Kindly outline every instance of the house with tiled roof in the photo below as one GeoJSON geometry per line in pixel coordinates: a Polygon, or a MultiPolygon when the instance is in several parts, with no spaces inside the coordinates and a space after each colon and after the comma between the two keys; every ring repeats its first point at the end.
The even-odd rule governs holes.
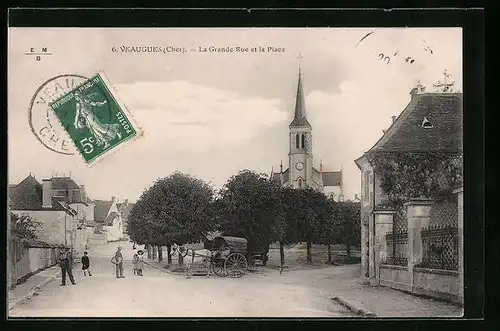
{"type": "MultiPolygon", "coordinates": [[[[460,210],[457,194],[452,194],[444,200],[434,200],[422,195],[418,197],[390,196],[385,190],[383,184],[391,183],[391,179],[379,171],[389,162],[394,169],[401,168],[400,172],[404,172],[407,160],[417,157],[422,159],[431,158],[435,155],[445,155],[451,159],[462,156],[463,148],[463,117],[462,112],[463,94],[447,88],[428,93],[420,83],[410,91],[411,98],[408,104],[398,116],[393,116],[391,125],[383,133],[380,139],[360,157],[354,161],[361,172],[361,240],[362,274],[377,284],[398,288],[411,292],[418,291],[427,295],[442,297],[458,296],[458,287],[451,276],[441,282],[437,276],[428,270],[421,269],[417,272],[417,266],[425,265],[426,253],[421,241],[421,229],[429,226],[440,225],[445,217],[449,222],[450,229],[456,229],[460,210]],[[383,164],[374,164],[378,156],[383,156],[382,160],[383,164]],[[435,284],[422,282],[430,277],[434,279],[435,284]],[[409,234],[415,227],[414,222],[424,222],[416,227],[415,233],[409,234]],[[404,160],[401,166],[395,160],[404,160]],[[419,218],[413,218],[418,212],[419,218]],[[455,285],[454,289],[446,288],[455,285]],[[400,279],[398,285],[395,279],[400,279]],[[407,279],[409,284],[401,279],[407,279]]],[[[458,251],[453,251],[457,246],[451,242],[450,259],[454,259],[458,251]]],[[[426,181],[425,176],[434,169],[429,169],[420,173],[422,178],[418,181],[426,181]]],[[[445,270],[448,276],[456,272],[445,270]]]]}
{"type": "Polygon", "coordinates": [[[319,169],[314,166],[312,147],[312,127],[306,116],[306,110],[301,71],[299,67],[297,91],[296,95],[294,117],[289,126],[289,141],[288,168],[284,169],[282,161],[279,172],[271,171],[270,178],[284,187],[301,188],[312,188],[320,191],[332,198],[336,200],[343,200],[343,189],[342,170],[338,171],[326,171],[321,161],[319,169]]]}
{"type": "Polygon", "coordinates": [[[11,202],[11,212],[20,216],[28,215],[42,224],[38,234],[40,240],[53,244],[71,244],[71,239],[70,230],[76,226],[78,212],[71,207],[70,201],[63,199],[62,195],[52,195],[52,192],[47,192],[48,186],[44,186],[30,174],[23,180],[17,184],[10,184],[8,190],[8,195],[11,202]]]}
{"type": "Polygon", "coordinates": [[[94,227],[96,233],[105,233],[107,241],[115,241],[120,240],[124,238],[124,228],[122,216],[118,208],[118,200],[113,196],[111,200],[93,200],[94,206],[94,227]]]}

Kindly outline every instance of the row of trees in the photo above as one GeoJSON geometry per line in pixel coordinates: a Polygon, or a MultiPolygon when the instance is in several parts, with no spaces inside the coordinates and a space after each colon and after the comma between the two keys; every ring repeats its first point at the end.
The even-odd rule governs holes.
{"type": "MultiPolygon", "coordinates": [[[[359,245],[360,218],[359,213],[359,204],[351,202],[337,202],[330,200],[322,193],[311,189],[297,189],[282,188],[266,176],[246,170],[232,177],[219,192],[215,192],[210,185],[201,180],[182,173],[175,173],[168,177],[158,180],[142,194],[129,215],[128,234],[135,243],[156,246],[167,246],[168,262],[171,263],[170,249],[171,243],[183,244],[201,242],[210,231],[220,231],[227,235],[243,237],[248,239],[248,252],[271,242],[280,242],[281,263],[284,263],[284,245],[302,242],[307,242],[307,261],[312,263],[311,244],[345,244],[349,254],[351,245],[359,245]]],[[[159,249],[159,261],[163,258],[159,249]]],[[[331,253],[329,259],[331,263],[331,253]]]]}

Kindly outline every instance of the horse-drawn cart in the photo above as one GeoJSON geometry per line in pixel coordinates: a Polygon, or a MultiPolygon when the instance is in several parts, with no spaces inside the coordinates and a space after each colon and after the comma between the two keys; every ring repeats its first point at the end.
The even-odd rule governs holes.
{"type": "Polygon", "coordinates": [[[225,236],[218,236],[213,239],[205,242],[205,249],[197,250],[190,249],[175,245],[173,247],[173,253],[181,254],[183,257],[190,256],[191,260],[188,273],[188,277],[196,273],[204,272],[208,278],[212,272],[218,276],[223,277],[230,276],[228,277],[238,278],[242,276],[246,273],[248,265],[246,256],[247,252],[247,240],[244,238],[225,236]]]}
{"type": "Polygon", "coordinates": [[[245,274],[248,266],[246,257],[247,249],[247,241],[245,238],[222,236],[213,238],[211,250],[212,254],[211,262],[212,270],[217,276],[228,276],[238,278],[245,274]]]}

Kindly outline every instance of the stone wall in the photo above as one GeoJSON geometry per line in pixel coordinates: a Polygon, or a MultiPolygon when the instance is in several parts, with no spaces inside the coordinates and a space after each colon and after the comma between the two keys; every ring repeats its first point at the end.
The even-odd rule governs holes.
{"type": "Polygon", "coordinates": [[[463,304],[463,190],[455,190],[458,196],[456,210],[458,215],[447,212],[455,208],[448,202],[435,207],[434,201],[423,199],[415,199],[408,201],[405,205],[407,220],[408,237],[407,246],[407,265],[390,265],[384,262],[384,235],[389,231],[392,215],[387,211],[375,211],[375,229],[374,234],[370,236],[370,242],[374,252],[373,261],[376,265],[374,276],[370,269],[370,283],[389,287],[423,295],[444,299],[463,304]],[[460,258],[458,270],[444,264],[443,269],[452,269],[448,270],[422,268],[424,248],[422,238],[422,230],[429,226],[432,218],[436,222],[441,220],[446,224],[458,225],[458,253],[460,258]],[[444,221],[442,215],[448,215],[453,215],[444,221]]]}
{"type": "Polygon", "coordinates": [[[414,270],[413,283],[413,287],[412,291],[417,294],[425,295],[449,300],[459,302],[460,287],[459,280],[459,276],[458,272],[454,271],[432,269],[416,268],[414,270]]]}
{"type": "Polygon", "coordinates": [[[19,244],[17,258],[14,258],[13,268],[11,277],[14,284],[32,275],[56,264],[59,256],[59,247],[45,245],[49,247],[29,247],[22,243],[19,244]]]}

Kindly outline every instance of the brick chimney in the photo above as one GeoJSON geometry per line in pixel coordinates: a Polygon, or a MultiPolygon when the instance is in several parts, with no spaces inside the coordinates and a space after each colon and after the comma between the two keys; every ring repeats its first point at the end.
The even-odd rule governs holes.
{"type": "Polygon", "coordinates": [[[114,196],[113,195],[111,199],[113,203],[116,202],[116,197],[114,196]]]}
{"type": "Polygon", "coordinates": [[[395,116],[395,115],[391,117],[392,119],[392,123],[395,123],[397,116],[395,116]]]}
{"type": "Polygon", "coordinates": [[[42,207],[45,208],[52,208],[52,183],[51,179],[43,179],[42,182],[43,183],[42,190],[42,207]]]}
{"type": "Polygon", "coordinates": [[[128,205],[128,199],[125,199],[124,202],[125,205],[128,205]]]}
{"type": "Polygon", "coordinates": [[[418,80],[416,87],[415,87],[410,91],[411,99],[412,99],[417,95],[425,92],[425,88],[418,80]]]}
{"type": "Polygon", "coordinates": [[[416,87],[414,88],[410,91],[411,98],[413,101],[414,97],[418,94],[418,89],[416,87]]]}

